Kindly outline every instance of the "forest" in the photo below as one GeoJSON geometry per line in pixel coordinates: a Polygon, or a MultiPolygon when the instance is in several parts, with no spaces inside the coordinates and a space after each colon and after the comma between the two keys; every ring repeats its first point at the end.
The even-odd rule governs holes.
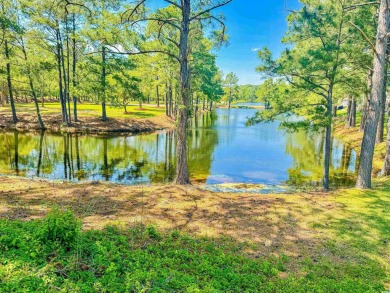
{"type": "Polygon", "coordinates": [[[390,0],[277,0],[273,3],[227,0],[1,0],[0,8],[0,292],[387,292],[390,288],[390,100],[389,96],[390,0]]]}

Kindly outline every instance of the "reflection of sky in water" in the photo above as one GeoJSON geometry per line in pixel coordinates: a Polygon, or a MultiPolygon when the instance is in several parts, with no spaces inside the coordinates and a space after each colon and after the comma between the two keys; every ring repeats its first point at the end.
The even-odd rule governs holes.
{"type": "MultiPolygon", "coordinates": [[[[211,170],[211,174],[218,175],[223,175],[227,177],[225,182],[238,182],[272,184],[278,184],[283,181],[286,181],[288,175],[285,171],[292,165],[292,159],[286,156],[285,149],[286,140],[285,135],[282,131],[278,130],[278,122],[260,124],[255,126],[249,127],[245,126],[247,118],[253,115],[256,111],[252,110],[234,109],[227,110],[217,109],[218,117],[214,130],[218,132],[219,143],[215,150],[211,170]]],[[[220,183],[220,179],[215,179],[215,176],[210,176],[207,182],[213,184],[220,183]]]]}
{"type": "MultiPolygon", "coordinates": [[[[250,127],[245,126],[247,119],[255,114],[255,109],[217,109],[216,114],[203,116],[191,122],[199,127],[192,127],[188,134],[190,174],[194,180],[211,184],[228,183],[254,183],[276,185],[286,182],[290,184],[321,183],[323,159],[322,153],[324,140],[320,134],[310,136],[304,133],[287,134],[278,129],[279,122],[265,123],[250,127]]],[[[171,182],[174,176],[175,164],[175,140],[174,133],[162,131],[157,134],[111,137],[51,135],[0,133],[0,174],[16,174],[16,168],[21,176],[34,177],[38,176],[50,179],[87,180],[100,180],[130,184],[157,182],[171,182]],[[19,141],[18,147],[15,149],[14,141],[19,141]],[[15,154],[16,149],[19,154],[17,162],[15,154]]],[[[343,178],[350,178],[355,172],[356,153],[348,148],[342,143],[334,139],[333,143],[332,172],[343,185],[343,178]]]]}

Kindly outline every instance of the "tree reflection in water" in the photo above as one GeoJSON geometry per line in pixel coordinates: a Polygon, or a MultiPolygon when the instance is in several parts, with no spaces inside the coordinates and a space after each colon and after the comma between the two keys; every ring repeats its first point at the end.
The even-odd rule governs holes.
{"type": "MultiPolygon", "coordinates": [[[[321,185],[324,141],[322,135],[315,135],[311,137],[304,133],[287,134],[278,130],[278,122],[259,125],[255,127],[245,127],[246,118],[252,115],[255,110],[235,109],[217,109],[219,110],[195,118],[191,121],[188,133],[189,165],[192,181],[204,183],[234,182],[270,184],[286,183],[292,185],[321,185]]],[[[173,182],[175,169],[175,133],[171,131],[163,131],[158,133],[132,136],[103,136],[60,134],[4,132],[0,133],[0,173],[32,177],[36,176],[51,179],[63,179],[75,181],[90,180],[99,180],[129,184],[173,182]]],[[[333,185],[349,185],[354,180],[356,169],[356,153],[347,146],[334,139],[331,172],[333,185]]]]}

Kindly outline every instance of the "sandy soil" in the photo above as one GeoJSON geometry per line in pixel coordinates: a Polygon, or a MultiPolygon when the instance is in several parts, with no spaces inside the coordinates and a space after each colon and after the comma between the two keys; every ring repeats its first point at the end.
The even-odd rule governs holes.
{"type": "MultiPolygon", "coordinates": [[[[79,122],[73,122],[71,127],[63,127],[61,124],[61,115],[55,114],[46,114],[42,117],[45,127],[50,131],[55,132],[62,131],[72,133],[96,133],[125,132],[130,133],[149,132],[164,129],[170,129],[174,128],[174,120],[164,115],[158,116],[151,118],[109,118],[105,123],[96,117],[81,117],[79,122]]],[[[0,128],[11,130],[15,129],[20,130],[39,130],[39,125],[35,116],[31,114],[25,113],[18,115],[19,122],[15,125],[12,124],[12,119],[11,115],[2,113],[0,116],[0,128]]]]}

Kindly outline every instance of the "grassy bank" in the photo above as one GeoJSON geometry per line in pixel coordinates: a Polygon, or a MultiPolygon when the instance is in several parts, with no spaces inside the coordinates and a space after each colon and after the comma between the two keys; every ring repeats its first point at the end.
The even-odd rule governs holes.
{"type": "MultiPolygon", "coordinates": [[[[63,127],[61,120],[61,111],[59,103],[46,103],[45,106],[40,108],[42,118],[46,128],[51,131],[64,131],[73,133],[80,132],[94,133],[99,132],[139,132],[152,131],[160,129],[173,127],[173,121],[165,116],[165,108],[161,107],[159,108],[153,105],[145,105],[141,111],[137,105],[131,105],[127,107],[127,114],[122,108],[107,106],[107,111],[108,121],[104,122],[101,121],[101,106],[96,104],[78,104],[78,114],[79,122],[73,122],[71,127],[63,127]]],[[[26,130],[34,130],[39,129],[35,108],[33,104],[16,104],[19,121],[16,125],[12,125],[12,115],[9,107],[0,107],[0,128],[26,130]]],[[[71,111],[73,116],[73,108],[71,111]]]]}
{"type": "MultiPolygon", "coordinates": [[[[295,292],[379,292],[390,289],[390,215],[390,180],[375,180],[375,191],[340,190],[329,193],[305,193],[285,195],[268,195],[212,193],[197,187],[153,186],[129,186],[89,183],[80,184],[58,183],[2,177],[0,181],[0,214],[1,222],[0,243],[2,253],[0,283],[7,290],[22,288],[40,288],[35,290],[98,292],[106,292],[153,291],[221,292],[232,291],[295,292]],[[52,231],[69,235],[67,227],[47,228],[48,220],[42,220],[51,209],[71,210],[82,223],[82,230],[73,241],[62,241],[61,246],[51,243],[57,238],[41,240],[52,231]],[[116,228],[103,228],[108,225],[116,228]]],[[[65,223],[69,220],[53,220],[52,223],[65,223]]]]}

